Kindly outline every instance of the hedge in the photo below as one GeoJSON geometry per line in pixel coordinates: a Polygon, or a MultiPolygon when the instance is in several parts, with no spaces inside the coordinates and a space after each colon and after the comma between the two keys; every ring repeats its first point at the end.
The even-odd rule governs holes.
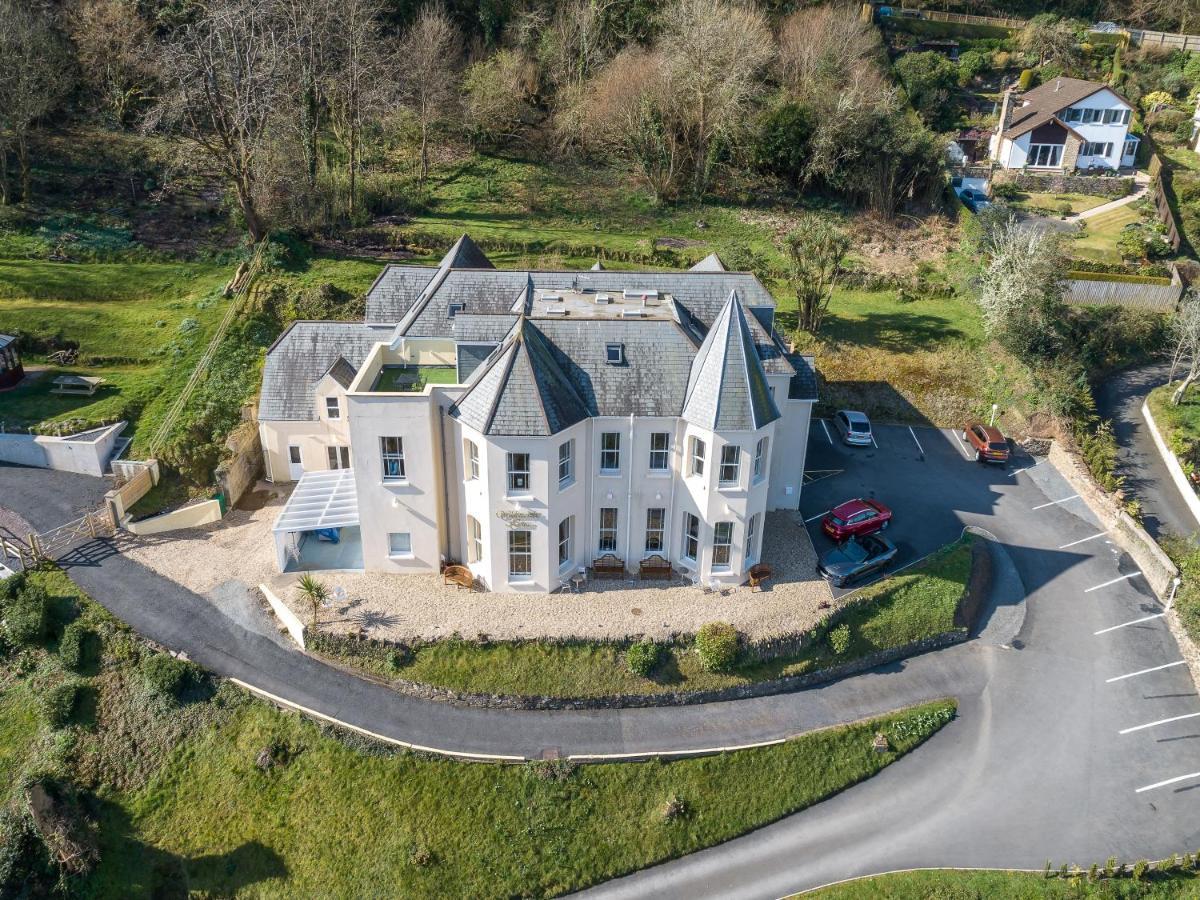
{"type": "Polygon", "coordinates": [[[1116,273],[1103,273],[1072,270],[1068,272],[1068,277],[1076,280],[1156,285],[1161,286],[1169,286],[1172,282],[1170,278],[1116,273]]]}

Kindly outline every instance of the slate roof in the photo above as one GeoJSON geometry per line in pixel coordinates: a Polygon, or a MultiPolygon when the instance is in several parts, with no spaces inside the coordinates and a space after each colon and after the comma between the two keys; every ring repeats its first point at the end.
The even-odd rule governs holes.
{"type": "Polygon", "coordinates": [[[438,268],[494,268],[492,263],[470,237],[464,233],[452,246],[439,263],[438,268]]]}
{"type": "Polygon", "coordinates": [[[505,338],[516,322],[517,317],[511,314],[493,315],[473,315],[465,313],[460,313],[453,318],[452,335],[454,340],[460,343],[485,343],[498,344],[505,338]]]}
{"type": "Polygon", "coordinates": [[[788,399],[793,400],[807,400],[816,401],[818,397],[818,388],[814,357],[794,354],[789,356],[789,360],[795,370],[794,374],[790,381],[788,399]]]}
{"type": "Polygon", "coordinates": [[[732,292],[698,351],[690,371],[682,415],[690,423],[711,430],[757,430],[781,416],[772,399],[755,346],[748,318],[736,292],[732,292]]]}
{"type": "Polygon", "coordinates": [[[6,347],[8,344],[12,343],[17,339],[13,336],[4,334],[0,334],[0,348],[6,347]]]}
{"type": "Polygon", "coordinates": [[[316,420],[314,390],[322,377],[343,357],[349,366],[359,367],[375,343],[388,340],[390,333],[387,329],[374,328],[360,323],[340,322],[314,322],[300,321],[292,324],[269,349],[264,368],[258,415],[260,420],[316,420]]]}
{"type": "Polygon", "coordinates": [[[723,272],[728,270],[716,252],[710,254],[690,268],[690,271],[697,272],[723,272]]]}
{"type": "MultiPolygon", "coordinates": [[[[1079,79],[1063,77],[1045,83],[1025,93],[1019,99],[1027,105],[1014,108],[1009,126],[1003,133],[1004,138],[1014,139],[1036,128],[1057,120],[1057,113],[1083,100],[1102,90],[1111,89],[1106,84],[1079,79]]],[[[1058,121],[1065,128],[1074,132],[1066,123],[1058,121]]],[[[1118,94],[1118,98],[1127,105],[1132,106],[1118,94]]]]}

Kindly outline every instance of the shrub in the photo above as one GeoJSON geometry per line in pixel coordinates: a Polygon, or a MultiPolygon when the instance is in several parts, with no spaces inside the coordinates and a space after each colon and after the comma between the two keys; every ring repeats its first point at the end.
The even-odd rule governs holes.
{"type": "Polygon", "coordinates": [[[992,193],[995,198],[1008,199],[1014,199],[1019,196],[1021,192],[1017,185],[1011,182],[999,182],[992,185],[992,193]]]}
{"type": "Polygon", "coordinates": [[[76,621],[69,624],[64,630],[59,643],[58,654],[61,664],[68,670],[77,672],[81,671],[86,664],[87,649],[89,642],[95,638],[95,632],[81,622],[76,621]]]}
{"type": "Polygon", "coordinates": [[[168,700],[179,701],[187,689],[195,684],[197,673],[196,667],[182,660],[161,653],[152,655],[143,662],[141,667],[144,685],[150,693],[168,700]]]}
{"type": "Polygon", "coordinates": [[[1068,201],[1063,201],[1058,204],[1057,208],[1060,215],[1065,218],[1072,214],[1073,210],[1071,203],[1068,201]]]}
{"type": "Polygon", "coordinates": [[[842,623],[830,631],[828,637],[830,645],[835,655],[841,655],[847,652],[851,643],[851,629],[849,623],[842,623]]]}
{"type": "Polygon", "coordinates": [[[661,655],[661,647],[652,640],[645,639],[631,645],[626,652],[626,660],[629,670],[634,674],[644,678],[649,676],[658,663],[661,655]]]}
{"type": "Polygon", "coordinates": [[[58,729],[64,727],[70,720],[75,708],[78,698],[80,685],[77,681],[70,680],[59,684],[43,692],[40,697],[41,711],[48,725],[53,728],[58,729]]]}
{"type": "Polygon", "coordinates": [[[1144,859],[1140,859],[1134,865],[1132,871],[1132,877],[1134,881],[1139,882],[1144,880],[1149,870],[1149,862],[1144,859]]]}
{"type": "Polygon", "coordinates": [[[737,660],[739,649],[739,636],[737,630],[730,624],[715,622],[704,625],[695,638],[695,649],[699,656],[701,665],[706,670],[712,672],[724,672],[732,668],[737,660]]]}
{"type": "Polygon", "coordinates": [[[4,632],[12,644],[19,647],[31,646],[43,642],[49,630],[48,598],[44,590],[38,586],[26,584],[15,597],[5,604],[3,615],[4,632]]]}
{"type": "Polygon", "coordinates": [[[1018,82],[1018,90],[1022,92],[1028,91],[1032,84],[1034,76],[1034,73],[1032,69],[1026,68],[1020,74],[1018,82]]]}

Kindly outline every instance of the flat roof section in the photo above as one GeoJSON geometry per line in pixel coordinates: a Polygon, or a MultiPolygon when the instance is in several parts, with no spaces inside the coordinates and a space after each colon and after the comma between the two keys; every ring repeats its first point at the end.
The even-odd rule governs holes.
{"type": "Polygon", "coordinates": [[[274,525],[273,532],[300,532],[359,525],[359,514],[353,469],[306,472],[302,475],[274,525]]]}
{"type": "Polygon", "coordinates": [[[649,289],[625,289],[611,290],[589,289],[535,289],[529,316],[535,318],[596,319],[634,319],[674,320],[676,316],[672,295],[649,289]]]}

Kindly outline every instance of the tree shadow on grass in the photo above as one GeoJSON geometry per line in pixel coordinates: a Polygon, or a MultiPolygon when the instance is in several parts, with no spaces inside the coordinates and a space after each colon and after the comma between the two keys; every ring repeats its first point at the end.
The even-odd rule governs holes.
{"type": "Polygon", "coordinates": [[[126,810],[120,805],[91,796],[91,804],[94,816],[100,824],[101,862],[86,884],[99,895],[152,897],[156,900],[183,900],[196,894],[207,896],[234,896],[262,881],[287,878],[288,870],[281,856],[273,849],[257,841],[247,841],[228,851],[189,857],[158,848],[142,840],[126,810]]]}
{"type": "Polygon", "coordinates": [[[684,682],[684,677],[678,665],[678,659],[674,653],[664,652],[661,656],[660,661],[651,674],[650,679],[657,684],[667,686],[678,686],[684,682]]]}

